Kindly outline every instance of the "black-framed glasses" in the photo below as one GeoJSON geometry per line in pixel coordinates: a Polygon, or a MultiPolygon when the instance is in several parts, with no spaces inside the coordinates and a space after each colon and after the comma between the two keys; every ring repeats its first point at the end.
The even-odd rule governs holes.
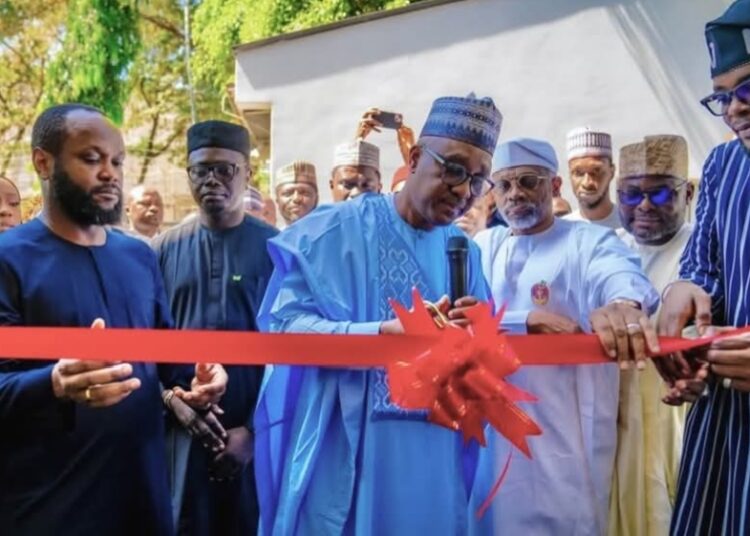
{"type": "Polygon", "coordinates": [[[687,181],[683,181],[675,186],[666,184],[658,187],[643,190],[635,188],[628,188],[617,191],[619,202],[623,205],[630,207],[636,207],[641,204],[646,196],[652,205],[659,207],[664,205],[672,201],[677,191],[686,185],[687,181]]]}
{"type": "Polygon", "coordinates": [[[744,104],[750,104],[750,79],[740,83],[732,89],[725,91],[718,91],[704,98],[699,102],[712,114],[716,116],[724,116],[731,103],[733,98],[737,98],[737,100],[744,104]]]}
{"type": "Polygon", "coordinates": [[[443,170],[441,180],[446,184],[450,186],[458,186],[470,180],[470,190],[473,197],[480,197],[486,194],[493,188],[494,184],[485,174],[473,174],[469,173],[465,166],[461,164],[447,160],[443,157],[426,146],[422,146],[423,150],[442,166],[443,170]]]}
{"type": "Polygon", "coordinates": [[[542,175],[538,175],[531,173],[524,173],[515,178],[513,181],[502,178],[494,181],[494,184],[500,193],[507,194],[511,189],[514,181],[521,189],[528,191],[534,191],[543,180],[549,180],[549,177],[542,175]]]}
{"type": "Polygon", "coordinates": [[[206,181],[211,173],[213,177],[227,186],[236,175],[241,165],[228,162],[216,162],[214,163],[204,163],[192,165],[187,167],[188,176],[193,183],[200,183],[206,181]]]}

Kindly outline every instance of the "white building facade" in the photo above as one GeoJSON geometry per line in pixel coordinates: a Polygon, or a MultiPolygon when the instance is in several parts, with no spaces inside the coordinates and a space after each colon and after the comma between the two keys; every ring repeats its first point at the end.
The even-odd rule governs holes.
{"type": "MultiPolygon", "coordinates": [[[[584,124],[611,132],[616,149],[650,134],[675,133],[689,140],[691,176],[698,178],[703,161],[712,147],[729,138],[728,128],[701,108],[698,100],[712,91],[704,35],[704,23],[718,16],[731,3],[727,0],[431,0],[397,10],[368,16],[237,47],[235,98],[258,144],[270,160],[270,172],[295,159],[310,160],[317,166],[322,203],[330,200],[328,185],[334,145],[353,137],[360,116],[369,106],[401,113],[418,134],[433,99],[443,95],[464,95],[473,90],[478,96],[491,96],[505,117],[500,140],[520,135],[550,140],[563,162],[566,132],[584,124]]],[[[388,189],[393,171],[402,164],[394,131],[371,134],[368,140],[380,146],[384,189],[388,189]]],[[[567,179],[562,193],[572,201],[567,179]]]]}

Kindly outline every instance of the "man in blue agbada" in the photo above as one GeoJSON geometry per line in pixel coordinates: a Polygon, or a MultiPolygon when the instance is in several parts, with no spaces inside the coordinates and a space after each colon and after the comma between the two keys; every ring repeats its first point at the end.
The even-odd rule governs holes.
{"type": "MultiPolygon", "coordinates": [[[[262,534],[360,534],[491,534],[491,515],[477,520],[473,513],[487,494],[493,471],[477,471],[477,443],[464,444],[461,434],[426,422],[426,412],[402,410],[391,402],[383,369],[339,369],[312,367],[274,367],[267,371],[256,414],[256,473],[259,495],[262,534]]],[[[490,98],[478,99],[469,96],[437,98],[409,160],[410,177],[401,193],[390,196],[366,195],[349,202],[319,208],[305,219],[305,225],[293,225],[268,243],[275,268],[259,317],[260,328],[272,331],[342,334],[396,334],[404,331],[389,307],[389,297],[411,307],[411,289],[417,287],[423,298],[453,308],[448,316],[456,320],[471,297],[448,304],[449,274],[445,251],[449,237],[463,234],[451,222],[468,210],[478,197],[488,192],[491,157],[500,130],[501,116],[490,98]]],[[[482,274],[478,248],[471,243],[468,265],[468,294],[486,300],[489,294],[482,274]]]]}

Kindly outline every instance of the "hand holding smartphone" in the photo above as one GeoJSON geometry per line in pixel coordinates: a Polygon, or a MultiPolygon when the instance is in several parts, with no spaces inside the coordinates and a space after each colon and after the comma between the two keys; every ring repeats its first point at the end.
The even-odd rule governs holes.
{"type": "Polygon", "coordinates": [[[372,118],[380,124],[384,128],[392,129],[397,130],[402,127],[403,123],[403,119],[402,114],[390,112],[380,111],[376,114],[373,114],[372,118]]]}

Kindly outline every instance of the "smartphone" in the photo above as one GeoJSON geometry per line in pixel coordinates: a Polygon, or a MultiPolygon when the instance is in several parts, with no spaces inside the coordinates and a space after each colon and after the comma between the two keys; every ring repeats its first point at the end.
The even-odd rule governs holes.
{"type": "Polygon", "coordinates": [[[378,115],[373,115],[373,118],[381,124],[383,128],[394,129],[399,129],[403,125],[403,121],[402,114],[381,111],[378,115]]]}

